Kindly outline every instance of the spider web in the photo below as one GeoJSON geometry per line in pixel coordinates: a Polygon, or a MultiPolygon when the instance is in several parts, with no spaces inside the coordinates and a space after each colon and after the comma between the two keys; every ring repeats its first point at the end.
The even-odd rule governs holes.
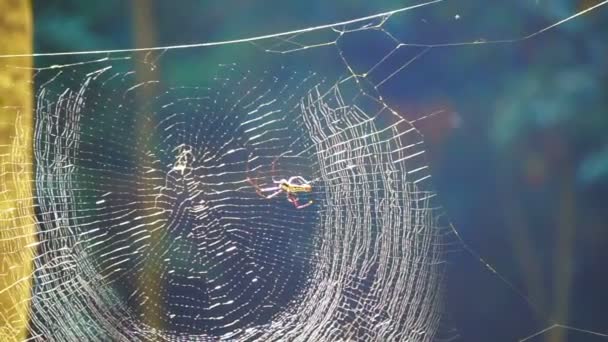
{"type": "MultiPolygon", "coordinates": [[[[447,253],[465,249],[523,300],[529,300],[470,248],[448,222],[434,194],[421,133],[414,123],[437,112],[414,113],[412,117],[393,109],[389,94],[400,76],[431,51],[454,46],[505,44],[529,39],[607,3],[603,2],[546,27],[512,39],[490,41],[483,39],[412,44],[396,35],[395,24],[442,4],[437,0],[367,17],[289,32],[223,42],[144,49],[37,54],[43,63],[34,70],[35,99],[34,166],[34,195],[18,195],[36,201],[38,242],[27,247],[36,251],[30,318],[30,340],[173,340],[428,341],[457,338],[445,313],[443,291],[447,253]],[[189,85],[174,84],[150,72],[210,50],[225,49],[237,57],[189,85]],[[312,186],[312,192],[295,193],[299,201],[313,204],[299,210],[277,186],[277,180],[300,176],[312,186]],[[66,54],[76,59],[71,64],[54,63],[66,54]],[[357,57],[374,45],[366,60],[357,57]]],[[[28,164],[16,152],[13,164],[28,164]]],[[[570,328],[556,322],[545,328],[570,328]]],[[[27,144],[16,136],[15,147],[27,144]]]]}

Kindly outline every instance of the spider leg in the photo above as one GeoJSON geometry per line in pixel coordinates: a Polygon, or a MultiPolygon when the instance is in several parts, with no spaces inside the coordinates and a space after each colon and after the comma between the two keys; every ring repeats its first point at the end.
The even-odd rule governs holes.
{"type": "Polygon", "coordinates": [[[289,202],[293,204],[296,209],[302,209],[309,206],[313,204],[313,201],[311,200],[304,204],[300,204],[298,197],[293,195],[294,194],[288,194],[287,197],[289,202]]]}
{"type": "Polygon", "coordinates": [[[277,186],[273,187],[263,188],[258,188],[258,190],[262,192],[266,192],[280,190],[282,191],[280,187],[276,187],[277,186]]]}
{"type": "Polygon", "coordinates": [[[302,209],[307,207],[313,204],[313,202],[311,199],[310,201],[304,204],[300,205],[295,205],[296,209],[302,209]]]}
{"type": "MultiPolygon", "coordinates": [[[[283,190],[279,188],[278,187],[278,191],[275,192],[270,195],[267,196],[263,195],[265,198],[270,199],[278,195],[283,192],[283,190]]],[[[272,190],[276,189],[276,187],[274,188],[272,188],[272,190]]],[[[269,189],[271,189],[270,187],[269,189]]]]}
{"type": "Polygon", "coordinates": [[[274,187],[262,188],[260,187],[248,177],[247,179],[250,184],[255,188],[257,194],[262,197],[269,199],[274,197],[281,193],[283,190],[279,187],[274,187]],[[269,192],[270,191],[276,191],[270,195],[266,195],[265,192],[269,192]]]}
{"type": "Polygon", "coordinates": [[[301,182],[303,184],[309,184],[309,183],[306,179],[301,176],[294,176],[292,177],[291,177],[289,181],[292,182],[294,181],[292,180],[297,180],[301,182]]]}
{"type": "Polygon", "coordinates": [[[311,200],[304,204],[299,204],[299,203],[297,200],[294,204],[296,209],[302,209],[307,207],[313,204],[313,200],[311,200]]]}
{"type": "Polygon", "coordinates": [[[295,203],[297,201],[297,197],[291,193],[287,193],[287,200],[291,203],[295,203]]]}

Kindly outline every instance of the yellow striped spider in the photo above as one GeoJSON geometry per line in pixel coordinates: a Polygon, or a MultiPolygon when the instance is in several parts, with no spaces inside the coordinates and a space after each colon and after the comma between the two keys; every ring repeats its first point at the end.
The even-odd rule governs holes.
{"type": "Polygon", "coordinates": [[[310,200],[303,204],[299,202],[298,193],[312,193],[312,187],[307,180],[300,176],[293,176],[288,179],[272,180],[275,186],[264,188],[259,187],[253,180],[248,177],[247,179],[252,186],[256,189],[256,193],[262,197],[268,199],[274,198],[280,194],[285,193],[288,201],[293,204],[296,209],[302,209],[311,205],[314,201],[310,200]],[[272,192],[267,195],[268,192],[272,192]]]}

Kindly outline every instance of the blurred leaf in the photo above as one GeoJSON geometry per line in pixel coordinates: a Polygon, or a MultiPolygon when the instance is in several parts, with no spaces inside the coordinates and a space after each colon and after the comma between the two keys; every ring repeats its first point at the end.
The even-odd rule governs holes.
{"type": "Polygon", "coordinates": [[[583,161],[578,171],[577,177],[580,182],[585,186],[594,186],[599,182],[603,182],[608,180],[608,145],[603,150],[596,153],[592,154],[587,158],[583,161]]]}

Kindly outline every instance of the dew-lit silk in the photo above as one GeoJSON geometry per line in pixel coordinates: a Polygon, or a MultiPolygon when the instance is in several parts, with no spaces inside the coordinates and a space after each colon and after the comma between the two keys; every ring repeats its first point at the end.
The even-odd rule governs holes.
{"type": "Polygon", "coordinates": [[[69,341],[75,336],[104,337],[119,340],[177,339],[198,340],[225,338],[240,340],[433,340],[441,320],[442,230],[438,221],[420,137],[416,129],[378,100],[362,94],[357,82],[330,83],[312,73],[295,73],[286,68],[271,73],[246,71],[232,65],[221,67],[209,86],[168,88],[158,81],[140,82],[132,72],[114,72],[125,59],[105,59],[71,67],[48,69],[36,74],[43,86],[37,90],[36,159],[37,202],[40,208],[40,257],[36,259],[32,325],[33,335],[69,341]],[[313,204],[299,210],[285,194],[266,199],[252,184],[252,180],[262,188],[275,187],[274,180],[300,176],[309,181],[312,191],[296,192],[300,202],[313,204]],[[147,122],[149,134],[131,134],[142,119],[147,122]],[[158,94],[142,106],[138,91],[158,94]],[[48,320],[61,311],[62,320],[48,320]]]}

